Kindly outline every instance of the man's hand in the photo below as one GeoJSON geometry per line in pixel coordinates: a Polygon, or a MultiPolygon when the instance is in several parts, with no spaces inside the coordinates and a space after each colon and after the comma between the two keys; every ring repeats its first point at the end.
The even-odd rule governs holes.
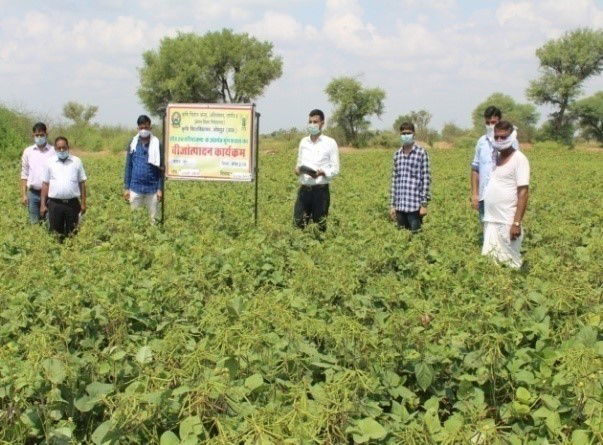
{"type": "Polygon", "coordinates": [[[27,195],[23,195],[21,198],[21,202],[23,206],[27,207],[29,202],[28,199],[27,195]]]}
{"type": "Polygon", "coordinates": [[[422,206],[421,206],[419,210],[419,216],[423,217],[424,216],[427,214],[427,208],[422,206]]]}
{"type": "Polygon", "coordinates": [[[80,214],[83,215],[86,213],[87,208],[85,204],[82,204],[80,208],[80,214]]]}
{"type": "Polygon", "coordinates": [[[395,221],[396,219],[396,211],[394,207],[390,207],[389,212],[389,216],[392,221],[395,221]]]}
{"type": "Polygon", "coordinates": [[[512,225],[510,231],[510,238],[512,241],[515,240],[521,236],[521,226],[512,225]]]}
{"type": "Polygon", "coordinates": [[[48,210],[46,205],[45,203],[41,203],[40,208],[40,216],[43,217],[44,217],[48,210]]]}
{"type": "Polygon", "coordinates": [[[471,205],[474,210],[479,210],[479,196],[477,195],[472,195],[471,201],[471,205]]]}
{"type": "Polygon", "coordinates": [[[130,200],[130,191],[128,190],[124,190],[123,195],[124,200],[127,202],[131,201],[130,200]]]}
{"type": "Polygon", "coordinates": [[[158,190],[157,193],[157,199],[159,203],[162,200],[163,194],[162,190],[158,190]]]}

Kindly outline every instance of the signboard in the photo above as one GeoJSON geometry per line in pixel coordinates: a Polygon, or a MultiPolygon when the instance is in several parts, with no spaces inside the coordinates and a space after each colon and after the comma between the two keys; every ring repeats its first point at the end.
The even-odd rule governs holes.
{"type": "Polygon", "coordinates": [[[166,110],[165,155],[166,177],[170,179],[192,180],[237,181],[253,181],[257,140],[254,104],[169,104],[166,110]]]}

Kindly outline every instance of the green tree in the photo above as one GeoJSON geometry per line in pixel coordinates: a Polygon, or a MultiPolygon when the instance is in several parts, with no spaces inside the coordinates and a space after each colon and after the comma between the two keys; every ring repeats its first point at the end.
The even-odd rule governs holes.
{"type": "Polygon", "coordinates": [[[452,122],[448,122],[444,124],[444,125],[441,131],[441,136],[444,141],[451,143],[462,137],[467,136],[469,132],[468,130],[461,128],[452,122]]]}
{"type": "Polygon", "coordinates": [[[561,38],[548,41],[545,45],[536,50],[536,54],[540,61],[542,76],[531,82],[527,92],[527,97],[537,104],[548,104],[557,108],[551,115],[551,128],[559,137],[564,138],[563,134],[572,136],[573,131],[567,131],[567,126],[571,123],[566,113],[571,105],[572,101],[579,95],[584,80],[600,73],[603,68],[603,30],[594,30],[582,28],[564,34],[561,38]]]}
{"type": "Polygon", "coordinates": [[[268,84],[282,75],[282,59],[273,54],[273,45],[269,42],[262,42],[245,33],[237,34],[227,29],[200,35],[192,33],[180,33],[175,38],[167,37],[162,40],[158,50],[150,50],[143,53],[144,66],[139,70],[140,78],[139,97],[150,112],[156,115],[162,115],[167,104],[171,102],[198,103],[237,103],[248,102],[261,95],[268,84]]]}
{"type": "Polygon", "coordinates": [[[521,141],[531,141],[535,134],[536,130],[535,126],[538,120],[539,116],[535,106],[531,104],[521,104],[517,102],[511,97],[502,93],[494,93],[476,107],[471,115],[475,130],[479,134],[484,134],[484,112],[487,107],[491,105],[498,107],[502,112],[504,119],[509,121],[518,127],[518,136],[521,141]]]}
{"type": "Polygon", "coordinates": [[[580,100],[574,103],[571,108],[571,114],[577,120],[581,130],[582,136],[588,139],[593,139],[603,144],[603,91],[599,91],[594,95],[580,100]]]}
{"type": "Polygon", "coordinates": [[[383,102],[385,98],[385,91],[379,88],[364,88],[360,82],[356,79],[351,77],[340,77],[332,80],[325,89],[330,101],[334,104],[336,108],[333,114],[333,119],[343,131],[347,142],[358,147],[361,133],[366,131],[369,127],[370,123],[367,117],[372,115],[381,116],[384,110],[383,102]]]}
{"type": "Polygon", "coordinates": [[[98,110],[98,106],[91,105],[87,106],[74,101],[70,101],[65,104],[63,108],[63,116],[68,119],[73,121],[75,125],[89,125],[91,120],[96,114],[98,110]]]}

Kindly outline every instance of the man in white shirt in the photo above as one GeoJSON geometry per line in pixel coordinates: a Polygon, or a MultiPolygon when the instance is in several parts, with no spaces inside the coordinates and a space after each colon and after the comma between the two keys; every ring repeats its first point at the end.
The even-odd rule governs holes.
{"type": "MultiPolygon", "coordinates": [[[[480,137],[476,144],[474,157],[471,166],[471,204],[473,209],[478,211],[479,219],[483,223],[484,211],[484,192],[496,162],[497,153],[492,144],[495,125],[502,120],[502,111],[495,106],[488,106],[484,112],[484,118],[486,133],[480,137]]],[[[519,144],[515,140],[514,148],[519,150],[519,144]]]]}
{"type": "Polygon", "coordinates": [[[33,130],[34,145],[25,148],[22,156],[20,181],[21,199],[22,204],[28,209],[30,223],[34,224],[40,221],[41,217],[40,209],[41,205],[42,174],[44,167],[50,158],[56,154],[53,146],[47,143],[47,128],[44,123],[38,122],[33,126],[33,130]]]}
{"type": "Polygon", "coordinates": [[[489,256],[500,262],[517,269],[522,266],[522,261],[520,249],[523,238],[522,221],[527,207],[530,170],[529,162],[525,155],[515,148],[517,133],[512,124],[507,121],[500,121],[494,126],[493,147],[498,153],[497,161],[484,192],[484,237],[482,254],[489,256]]]}
{"type": "Polygon", "coordinates": [[[69,153],[68,140],[60,135],[55,141],[56,156],[50,159],[44,170],[41,197],[41,214],[48,212],[49,227],[51,231],[58,233],[61,240],[73,233],[78,223],[79,215],[86,213],[86,191],[85,182],[87,178],[81,160],[77,157],[69,153]]]}
{"type": "Polygon", "coordinates": [[[299,146],[295,173],[299,178],[300,185],[294,209],[294,220],[297,227],[302,228],[306,227],[310,220],[318,224],[321,231],[326,231],[326,223],[330,202],[329,184],[339,172],[339,153],[337,144],[335,140],[322,134],[325,119],[322,110],[314,109],[309,113],[308,128],[310,135],[301,139],[299,146]]]}

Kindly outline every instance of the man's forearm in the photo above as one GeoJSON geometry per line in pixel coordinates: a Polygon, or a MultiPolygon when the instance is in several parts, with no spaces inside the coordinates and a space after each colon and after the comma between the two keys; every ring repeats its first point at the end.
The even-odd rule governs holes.
{"type": "Polygon", "coordinates": [[[478,195],[479,191],[479,173],[475,170],[471,169],[471,190],[472,196],[478,195]]]}
{"type": "Polygon", "coordinates": [[[27,194],[27,179],[21,179],[20,182],[20,188],[22,197],[25,197],[27,194]]]}
{"type": "Polygon", "coordinates": [[[525,187],[518,187],[518,200],[517,207],[514,218],[514,222],[521,223],[523,219],[527,206],[528,198],[529,194],[527,186],[525,187]]]}
{"type": "Polygon", "coordinates": [[[86,189],[85,182],[80,182],[79,187],[80,185],[80,198],[81,204],[84,208],[86,205],[86,189]]]}
{"type": "Polygon", "coordinates": [[[47,183],[43,183],[41,190],[41,204],[44,205],[45,205],[48,197],[49,186],[47,183]]]}

